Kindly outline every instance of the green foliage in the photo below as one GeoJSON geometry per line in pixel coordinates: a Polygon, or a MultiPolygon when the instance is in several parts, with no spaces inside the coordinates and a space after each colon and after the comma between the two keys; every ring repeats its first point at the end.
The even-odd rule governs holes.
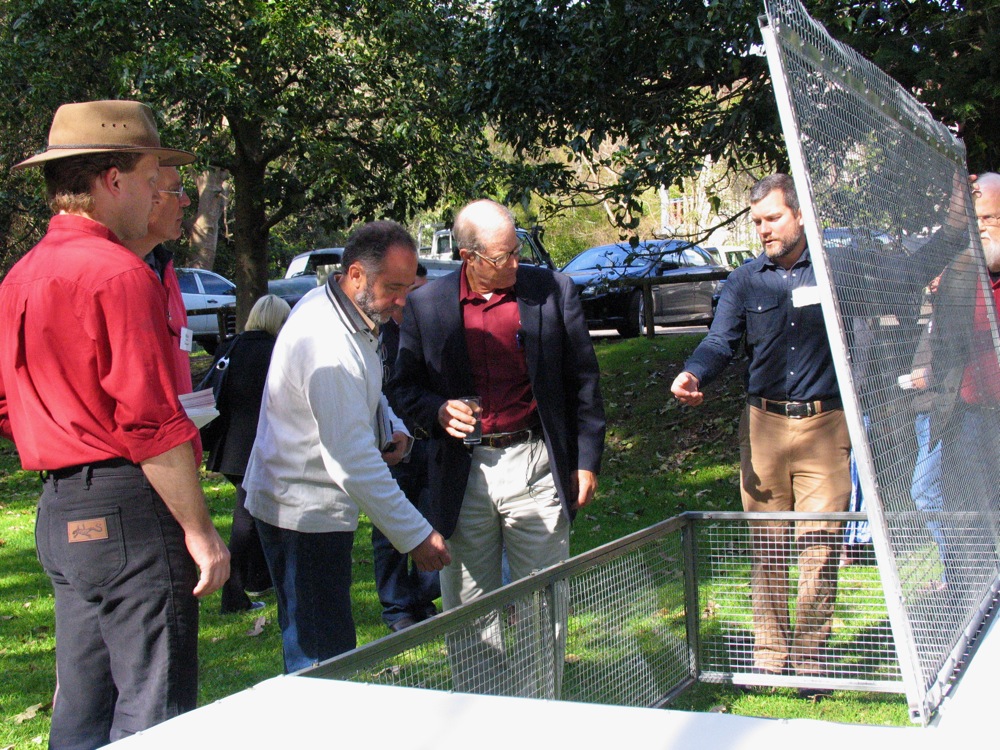
{"type": "Polygon", "coordinates": [[[482,119],[466,111],[458,86],[469,15],[463,4],[413,0],[361,5],[328,0],[260,0],[191,2],[98,0],[42,3],[31,0],[13,0],[3,13],[15,20],[0,36],[0,72],[11,72],[0,81],[0,101],[24,105],[0,116],[0,134],[16,159],[41,145],[53,110],[64,101],[103,97],[132,97],[149,102],[159,114],[164,142],[197,151],[202,163],[229,170],[234,186],[231,219],[240,310],[262,294],[268,274],[268,237],[271,230],[292,217],[314,221],[323,232],[342,230],[359,221],[387,215],[405,221],[419,209],[438,204],[444,194],[467,196],[489,190],[489,171],[483,168],[482,119]],[[23,66],[24,59],[47,60],[47,65],[23,66]]]}
{"type": "Polygon", "coordinates": [[[1000,5],[994,0],[912,0],[874,3],[851,0],[814,0],[807,4],[818,19],[824,22],[832,35],[850,45],[909,90],[941,121],[955,125],[967,148],[969,171],[974,173],[998,168],[1000,164],[1000,133],[996,125],[1000,120],[1000,5]]]}

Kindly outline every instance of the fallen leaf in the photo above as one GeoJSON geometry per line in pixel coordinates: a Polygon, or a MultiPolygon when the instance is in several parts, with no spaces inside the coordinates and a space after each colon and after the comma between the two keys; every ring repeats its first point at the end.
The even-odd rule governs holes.
{"type": "Polygon", "coordinates": [[[255,621],[253,627],[245,633],[250,637],[256,637],[263,633],[264,626],[266,623],[266,616],[259,616],[255,621]]]}
{"type": "Polygon", "coordinates": [[[36,717],[39,712],[50,709],[52,705],[51,702],[46,704],[39,703],[31,706],[21,713],[12,718],[16,724],[22,724],[36,717]]]}

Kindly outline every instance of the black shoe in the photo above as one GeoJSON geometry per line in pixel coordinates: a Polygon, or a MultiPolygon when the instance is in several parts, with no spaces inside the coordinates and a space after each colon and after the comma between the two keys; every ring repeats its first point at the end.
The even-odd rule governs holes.
{"type": "Polygon", "coordinates": [[[417,620],[408,615],[404,615],[387,626],[393,632],[398,632],[417,624],[417,620]]]}
{"type": "Polygon", "coordinates": [[[434,604],[428,604],[425,608],[420,619],[422,620],[431,618],[439,614],[438,610],[434,604]]]}

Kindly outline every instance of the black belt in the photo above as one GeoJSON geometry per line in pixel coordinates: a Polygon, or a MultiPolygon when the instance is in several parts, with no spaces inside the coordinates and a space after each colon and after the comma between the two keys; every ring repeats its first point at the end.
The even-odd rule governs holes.
{"type": "Polygon", "coordinates": [[[101,461],[97,461],[85,464],[77,465],[43,472],[46,476],[59,480],[71,478],[78,475],[89,473],[92,477],[95,471],[99,472],[103,469],[116,469],[126,467],[134,467],[138,468],[137,464],[122,458],[115,458],[101,461]]]}
{"type": "Polygon", "coordinates": [[[772,413],[795,419],[810,417],[820,413],[842,408],[842,402],[840,398],[817,401],[804,402],[767,400],[757,396],[748,395],[746,401],[749,405],[760,408],[772,413]]]}
{"type": "Polygon", "coordinates": [[[539,428],[527,429],[512,432],[485,434],[482,436],[481,445],[489,448],[500,449],[526,442],[539,434],[539,428]]]}

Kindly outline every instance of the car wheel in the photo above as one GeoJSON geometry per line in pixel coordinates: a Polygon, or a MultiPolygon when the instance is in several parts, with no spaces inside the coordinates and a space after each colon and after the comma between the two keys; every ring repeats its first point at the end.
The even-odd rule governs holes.
{"type": "Polygon", "coordinates": [[[644,318],[644,302],[641,290],[635,290],[629,298],[623,323],[618,326],[617,330],[621,337],[626,338],[634,338],[639,336],[645,331],[644,318]]]}

